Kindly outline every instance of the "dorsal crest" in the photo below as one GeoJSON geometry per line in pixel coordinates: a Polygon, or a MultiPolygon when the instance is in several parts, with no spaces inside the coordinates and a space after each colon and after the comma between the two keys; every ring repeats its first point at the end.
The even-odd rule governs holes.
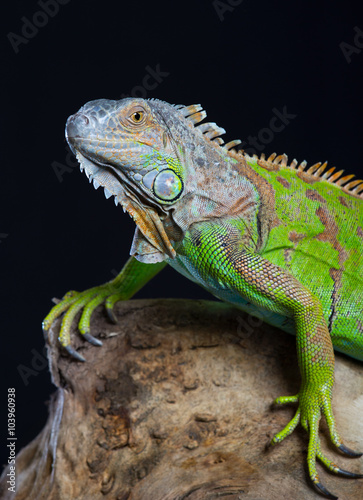
{"type": "MultiPolygon", "coordinates": [[[[311,176],[315,181],[324,180],[337,186],[345,192],[361,198],[363,198],[363,180],[355,179],[355,174],[343,175],[344,170],[336,171],[336,167],[327,168],[327,162],[323,163],[319,162],[312,165],[308,168],[305,160],[299,163],[295,158],[289,164],[287,154],[278,155],[278,157],[275,152],[266,158],[264,152],[259,156],[255,154],[252,157],[259,165],[270,170],[277,170],[281,168],[290,168],[307,176],[311,176]]],[[[206,118],[207,114],[200,104],[194,104],[189,106],[179,105],[175,106],[187,120],[199,130],[207,140],[227,151],[229,155],[237,159],[247,159],[251,157],[241,149],[237,150],[236,148],[242,141],[238,139],[229,142],[225,144],[223,139],[220,136],[226,133],[225,129],[220,127],[215,122],[210,122],[200,123],[206,118]]]]}
{"type": "Polygon", "coordinates": [[[263,153],[259,156],[255,154],[252,157],[259,165],[271,170],[277,170],[281,167],[289,168],[312,177],[315,181],[324,180],[337,186],[347,193],[363,198],[363,180],[355,179],[355,174],[343,175],[344,170],[336,171],[336,167],[327,168],[328,162],[318,162],[307,168],[307,163],[305,160],[299,163],[295,158],[289,164],[287,154],[278,155],[277,157],[276,153],[271,154],[268,158],[265,158],[265,154],[263,153]]]}

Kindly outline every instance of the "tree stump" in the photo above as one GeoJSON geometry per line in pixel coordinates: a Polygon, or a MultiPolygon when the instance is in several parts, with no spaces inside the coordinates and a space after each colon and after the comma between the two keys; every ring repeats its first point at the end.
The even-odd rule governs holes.
{"type": "MultiPolygon", "coordinates": [[[[61,351],[57,342],[59,320],[52,330],[48,354],[53,381],[58,388],[50,403],[49,419],[43,431],[18,454],[16,461],[16,495],[7,490],[5,469],[0,484],[0,497],[5,500],[106,500],[194,500],[223,498],[256,500],[293,499],[318,499],[318,495],[307,482],[305,467],[307,436],[301,428],[277,447],[266,450],[266,444],[294,415],[294,407],[271,409],[271,403],[276,396],[295,394],[300,386],[294,338],[223,303],[185,300],[136,300],[121,303],[115,307],[120,324],[110,325],[101,307],[94,314],[91,332],[103,340],[103,347],[95,347],[84,341],[75,330],[72,336],[72,343],[86,359],[86,363],[77,362],[61,351]]],[[[339,428],[348,446],[363,451],[363,395],[362,364],[337,354],[334,408],[339,428]]],[[[340,498],[363,499],[363,482],[335,477],[319,466],[321,482],[340,498]]],[[[345,458],[337,453],[328,442],[326,425],[322,421],[322,447],[344,469],[363,473],[363,461],[345,458]]]]}

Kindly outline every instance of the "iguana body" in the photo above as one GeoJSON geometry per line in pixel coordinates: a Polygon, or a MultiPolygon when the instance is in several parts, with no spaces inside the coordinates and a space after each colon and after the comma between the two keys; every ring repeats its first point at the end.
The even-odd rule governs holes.
{"type": "Polygon", "coordinates": [[[129,298],[167,263],[217,297],[296,335],[298,359],[302,378],[301,389],[297,395],[278,399],[279,403],[298,402],[298,411],[286,428],[273,438],[276,444],[293,431],[300,421],[309,434],[308,463],[310,477],[319,491],[329,498],[335,498],[319,482],[316,466],[317,457],[333,472],[350,477],[362,477],[341,470],[321,453],[318,431],[319,420],[322,413],[326,418],[333,443],[349,456],[360,456],[343,445],[336,429],[331,407],[331,394],[334,381],[334,348],[363,361],[363,182],[318,164],[306,169],[305,161],[298,166],[295,160],[288,166],[286,156],[251,157],[234,149],[239,140],[224,145],[219,136],[226,132],[212,123],[197,124],[207,116],[200,106],[173,106],[158,100],[125,99],[120,101],[99,100],[88,103],[67,121],[67,140],[94,186],[104,185],[106,197],[112,196],[135,220],[137,227],[131,250],[133,256],[115,280],[99,287],[65,297],[43,321],[47,331],[55,318],[67,310],[62,322],[60,342],[70,353],[82,359],[70,346],[69,329],[76,313],[83,308],[79,329],[89,341],[100,344],[90,334],[90,316],[95,307],[103,302],[113,320],[112,307],[117,300],[129,298]]]}

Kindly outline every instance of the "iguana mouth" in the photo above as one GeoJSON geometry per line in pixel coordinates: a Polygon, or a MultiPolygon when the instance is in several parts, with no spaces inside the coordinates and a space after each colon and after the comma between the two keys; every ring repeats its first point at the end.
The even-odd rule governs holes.
{"type": "Polygon", "coordinates": [[[139,229],[148,242],[159,252],[165,254],[169,257],[174,258],[176,254],[174,249],[165,231],[161,218],[160,207],[156,208],[149,203],[144,203],[144,200],[140,200],[138,193],[134,193],[129,184],[129,182],[122,173],[111,164],[104,164],[88,158],[76,149],[76,157],[80,164],[80,170],[85,173],[90,183],[92,182],[95,189],[101,186],[104,188],[104,192],[106,199],[114,195],[114,200],[116,207],[119,203],[125,211],[131,216],[139,229]]]}

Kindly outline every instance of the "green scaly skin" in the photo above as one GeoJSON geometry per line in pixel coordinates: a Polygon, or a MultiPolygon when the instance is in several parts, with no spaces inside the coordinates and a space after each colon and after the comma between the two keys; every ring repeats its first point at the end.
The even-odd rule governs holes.
{"type": "Polygon", "coordinates": [[[104,186],[106,198],[112,196],[134,219],[137,226],[129,260],[118,276],[110,282],[80,293],[70,292],[50,312],[42,324],[46,334],[56,318],[64,312],[59,338],[61,345],[78,360],[84,360],[70,345],[70,328],[76,314],[83,309],[78,327],[81,334],[96,346],[102,344],[89,333],[92,311],[103,302],[112,321],[117,321],[112,310],[116,301],[129,299],[167,264],[205,288],[217,297],[290,333],[296,334],[298,359],[302,380],[298,395],[276,398],[278,404],[297,403],[296,414],[286,427],[272,438],[272,444],[280,443],[300,422],[309,435],[307,463],[310,477],[317,490],[327,498],[336,499],[320,482],[316,465],[317,458],[332,472],[347,477],[359,478],[363,476],[342,470],[321,452],[318,424],[322,415],[326,418],[332,443],[342,452],[351,457],[362,456],[344,445],[337,431],[331,403],[334,378],[334,348],[363,361],[363,183],[319,163],[307,168],[305,161],[298,166],[295,160],[288,166],[286,156],[251,157],[233,148],[241,141],[233,141],[223,146],[220,137],[225,131],[213,123],[200,123],[206,115],[199,105],[173,106],[161,101],[128,98],[120,101],[99,100],[88,103],[68,119],[66,133],[69,144],[94,186],[104,186]]]}

